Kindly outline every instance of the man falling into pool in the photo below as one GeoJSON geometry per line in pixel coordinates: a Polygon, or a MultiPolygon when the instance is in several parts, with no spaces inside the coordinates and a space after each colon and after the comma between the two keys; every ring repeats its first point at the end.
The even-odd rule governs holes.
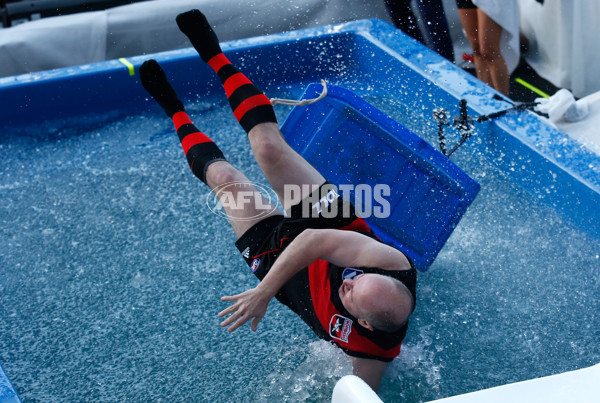
{"type": "MultiPolygon", "coordinates": [[[[245,76],[235,68],[222,52],[216,35],[201,12],[193,10],[177,16],[177,24],[206,63],[216,72],[222,83],[235,117],[246,132],[255,157],[266,178],[279,197],[287,215],[273,206],[265,215],[266,198],[257,204],[245,203],[243,209],[234,203],[222,203],[237,238],[237,247],[260,282],[256,287],[234,296],[226,296],[221,299],[234,303],[217,315],[226,318],[220,325],[232,332],[250,320],[253,332],[265,314],[270,300],[275,297],[302,318],[320,338],[333,342],[350,356],[355,374],[367,382],[374,390],[378,390],[386,365],[400,353],[400,346],[407,330],[408,319],[415,306],[416,271],[411,261],[401,252],[380,242],[362,218],[357,218],[352,204],[338,196],[322,175],[286,143],[280,132],[272,106],[267,97],[245,76]],[[286,186],[294,186],[302,192],[300,199],[286,200],[286,186]]],[[[238,192],[260,193],[243,173],[232,166],[215,143],[193,125],[182,104],[157,62],[149,59],[140,68],[141,81],[144,87],[172,119],[192,172],[212,189],[220,201],[225,191],[236,201],[238,192]]]]}

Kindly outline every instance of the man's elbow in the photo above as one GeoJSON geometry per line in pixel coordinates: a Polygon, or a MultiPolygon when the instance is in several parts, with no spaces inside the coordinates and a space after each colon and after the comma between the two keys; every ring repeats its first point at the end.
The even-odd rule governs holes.
{"type": "Polygon", "coordinates": [[[323,230],[310,228],[308,228],[303,231],[296,238],[297,241],[301,243],[307,248],[320,256],[325,252],[323,251],[326,246],[327,237],[324,235],[323,230]]]}

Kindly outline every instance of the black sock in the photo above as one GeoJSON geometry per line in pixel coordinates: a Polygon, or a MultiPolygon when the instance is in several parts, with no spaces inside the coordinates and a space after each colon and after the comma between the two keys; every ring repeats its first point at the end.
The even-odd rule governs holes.
{"type": "Polygon", "coordinates": [[[217,161],[224,161],[226,160],[222,152],[216,144],[206,135],[196,128],[185,111],[180,111],[173,115],[173,122],[189,165],[193,173],[206,184],[206,171],[209,165],[217,161]]]}
{"type": "Polygon", "coordinates": [[[201,57],[218,75],[223,85],[232,110],[237,120],[247,133],[255,126],[260,123],[269,122],[278,123],[269,99],[243,74],[237,70],[222,52],[216,35],[203,14],[197,9],[178,15],[177,22],[181,31],[186,34],[201,57]]]}
{"type": "Polygon", "coordinates": [[[185,111],[182,103],[168,81],[164,72],[158,63],[154,60],[148,60],[142,64],[139,70],[142,83],[144,87],[159,104],[164,110],[167,115],[172,119],[188,162],[193,173],[206,184],[206,170],[210,164],[217,161],[226,160],[223,154],[217,145],[207,136],[196,128],[185,111]]]}
{"type": "Polygon", "coordinates": [[[179,28],[190,40],[192,44],[205,62],[208,62],[211,58],[220,53],[222,53],[217,36],[216,35],[203,13],[196,9],[179,14],[176,18],[176,21],[179,28]]]}
{"type": "Polygon", "coordinates": [[[164,72],[160,66],[155,60],[151,59],[146,61],[140,66],[139,71],[142,85],[146,90],[157,102],[163,109],[168,116],[171,117],[177,112],[185,110],[183,104],[168,81],[164,72]]]}

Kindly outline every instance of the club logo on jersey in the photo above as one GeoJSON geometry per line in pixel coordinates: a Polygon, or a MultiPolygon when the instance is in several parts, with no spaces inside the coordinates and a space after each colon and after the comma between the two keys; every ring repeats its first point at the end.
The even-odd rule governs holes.
{"type": "Polygon", "coordinates": [[[347,343],[350,332],[351,332],[352,320],[337,314],[334,314],[330,320],[329,329],[329,333],[332,338],[342,341],[347,343]]]}
{"type": "Polygon", "coordinates": [[[257,259],[254,259],[250,267],[253,273],[254,272],[257,270],[260,265],[261,261],[259,258],[255,258],[257,259]]]}
{"type": "Polygon", "coordinates": [[[358,269],[352,268],[345,268],[343,272],[342,273],[342,280],[346,280],[347,279],[352,280],[358,276],[359,275],[364,274],[364,271],[358,269]]]}
{"type": "Polygon", "coordinates": [[[332,204],[335,200],[339,198],[339,194],[333,189],[328,189],[327,193],[321,198],[316,202],[312,204],[312,209],[317,211],[318,214],[320,214],[332,204]]]}

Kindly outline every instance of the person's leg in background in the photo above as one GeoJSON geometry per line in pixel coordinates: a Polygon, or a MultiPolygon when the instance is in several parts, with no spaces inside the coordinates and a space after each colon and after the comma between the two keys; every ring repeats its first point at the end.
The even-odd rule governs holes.
{"type": "Polygon", "coordinates": [[[394,26],[400,29],[405,33],[421,43],[425,44],[425,41],[418,25],[416,16],[415,16],[411,7],[412,0],[385,0],[385,4],[393,22],[394,26]]]}
{"type": "Polygon", "coordinates": [[[439,54],[454,63],[454,54],[453,45],[447,20],[443,5],[442,0],[416,0],[416,5],[421,18],[423,19],[425,28],[423,34],[425,38],[425,44],[430,48],[434,50],[439,54]]]}
{"type": "Polygon", "coordinates": [[[509,86],[509,76],[506,64],[502,56],[500,49],[500,41],[502,33],[502,28],[481,10],[476,7],[468,0],[459,0],[457,3],[459,16],[468,40],[472,48],[476,74],[479,79],[503,94],[508,96],[509,86]]]}
{"type": "Polygon", "coordinates": [[[444,10],[443,5],[441,0],[416,0],[417,14],[416,16],[411,5],[413,0],[385,0],[386,7],[395,26],[410,36],[454,63],[453,45],[450,37],[448,25],[444,10]],[[418,22],[420,18],[423,20],[423,24],[424,32],[420,27],[418,22]]]}
{"type": "Polygon", "coordinates": [[[508,71],[507,66],[501,52],[500,45],[503,28],[478,8],[479,44],[480,56],[486,65],[489,72],[489,79],[493,87],[504,95],[508,95],[509,91],[509,81],[510,77],[508,71]]]}

